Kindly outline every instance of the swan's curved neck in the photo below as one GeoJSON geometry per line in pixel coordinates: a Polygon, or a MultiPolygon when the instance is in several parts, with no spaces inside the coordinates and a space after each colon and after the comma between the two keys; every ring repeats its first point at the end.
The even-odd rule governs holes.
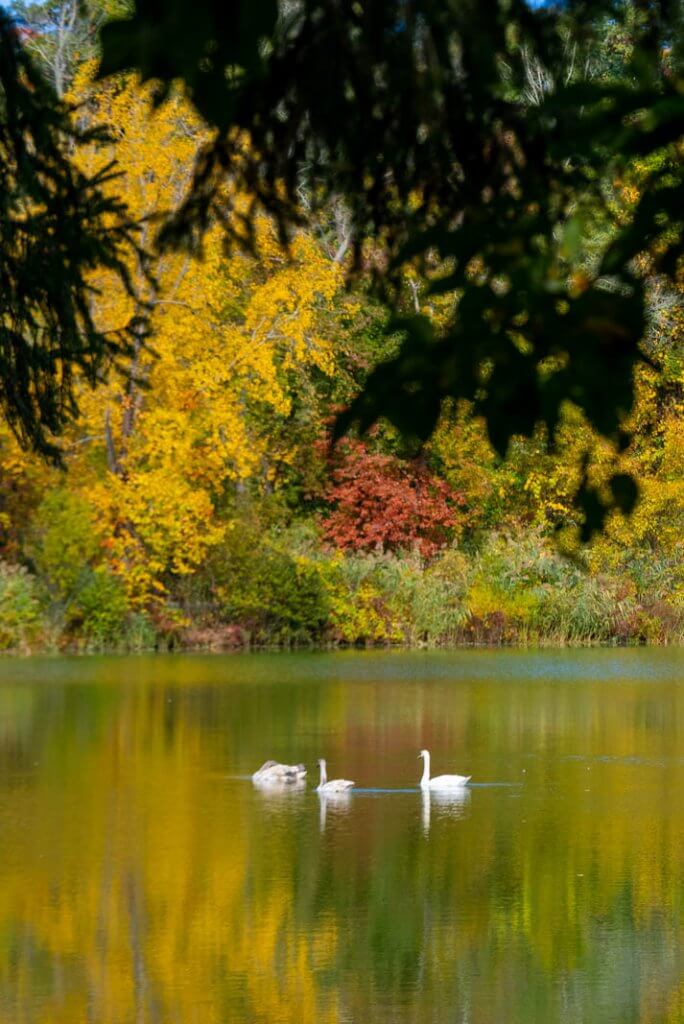
{"type": "Polygon", "coordinates": [[[421,780],[421,785],[427,785],[430,780],[430,754],[426,752],[423,756],[424,764],[423,774],[421,780]]]}
{"type": "Polygon", "coordinates": [[[326,784],[327,778],[326,764],[325,760],[321,760],[319,765],[320,771],[320,780],[319,785],[322,786],[326,784]]]}

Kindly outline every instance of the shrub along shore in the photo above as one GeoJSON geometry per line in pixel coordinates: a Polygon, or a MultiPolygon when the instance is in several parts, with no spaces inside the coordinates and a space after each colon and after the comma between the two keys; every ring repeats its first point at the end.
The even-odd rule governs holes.
{"type": "Polygon", "coordinates": [[[312,530],[299,529],[280,536],[248,537],[225,547],[206,572],[184,580],[175,607],[165,606],[162,615],[130,610],[114,578],[88,568],[71,600],[55,600],[44,580],[23,567],[0,564],[0,649],[10,652],[193,650],[229,650],[290,647],[513,645],[675,644],[684,642],[683,562],[631,553],[611,571],[593,571],[587,560],[560,555],[552,541],[535,531],[513,535],[491,534],[479,548],[449,547],[427,561],[417,550],[405,553],[351,553],[323,548],[312,530]]]}

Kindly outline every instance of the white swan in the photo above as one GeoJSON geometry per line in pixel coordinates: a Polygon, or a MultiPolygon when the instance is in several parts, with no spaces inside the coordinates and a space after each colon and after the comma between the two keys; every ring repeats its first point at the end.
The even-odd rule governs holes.
{"type": "Polygon", "coordinates": [[[422,789],[428,789],[437,791],[454,790],[466,786],[472,776],[448,775],[442,775],[430,779],[430,751],[423,749],[418,756],[424,760],[424,768],[422,777],[420,781],[420,785],[422,789]]]}
{"type": "Polygon", "coordinates": [[[306,769],[303,764],[293,765],[287,765],[279,763],[273,760],[268,760],[252,775],[252,780],[256,783],[273,783],[292,784],[301,781],[306,775],[306,769]]]}
{"type": "Polygon", "coordinates": [[[327,781],[326,760],[321,758],[317,761],[320,769],[320,779],[317,791],[323,794],[329,794],[345,792],[352,788],[356,784],[352,781],[344,779],[338,779],[327,781]]]}

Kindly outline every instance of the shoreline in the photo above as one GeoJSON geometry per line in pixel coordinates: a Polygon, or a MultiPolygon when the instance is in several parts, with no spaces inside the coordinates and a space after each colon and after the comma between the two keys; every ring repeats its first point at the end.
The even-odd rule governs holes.
{"type": "Polygon", "coordinates": [[[525,641],[520,638],[498,643],[457,641],[428,643],[393,642],[357,643],[254,643],[239,645],[162,643],[152,646],[135,647],[119,645],[100,646],[83,644],[37,647],[27,649],[13,648],[0,651],[0,658],[21,660],[35,658],[54,657],[125,656],[240,655],[322,653],[375,652],[425,652],[517,650],[523,651],[546,650],[578,650],[603,649],[620,650],[684,648],[684,637],[669,638],[662,640],[625,641],[617,639],[567,640],[550,637],[525,641]]]}

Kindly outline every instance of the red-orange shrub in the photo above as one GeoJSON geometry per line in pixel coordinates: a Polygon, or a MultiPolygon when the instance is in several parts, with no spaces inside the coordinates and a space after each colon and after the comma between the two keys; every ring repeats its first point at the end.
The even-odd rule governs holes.
{"type": "Polygon", "coordinates": [[[419,460],[404,461],[393,455],[369,452],[363,442],[348,443],[332,468],[332,483],[325,497],[333,508],[323,521],[324,534],[337,548],[392,551],[417,547],[425,557],[431,557],[452,539],[459,524],[458,508],[463,505],[463,497],[438,478],[419,460]]]}

